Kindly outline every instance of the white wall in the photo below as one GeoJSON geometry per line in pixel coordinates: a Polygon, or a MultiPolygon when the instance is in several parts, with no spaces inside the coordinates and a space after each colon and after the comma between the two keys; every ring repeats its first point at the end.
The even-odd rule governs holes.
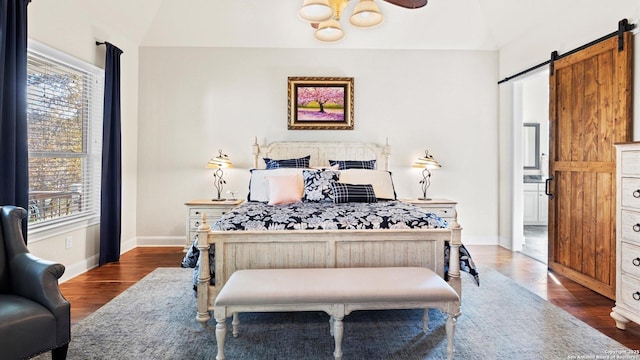
{"type": "Polygon", "coordinates": [[[389,142],[392,148],[391,165],[399,197],[416,197],[420,195],[419,172],[409,166],[427,147],[443,167],[433,173],[430,195],[458,201],[459,220],[464,227],[463,240],[469,244],[496,244],[498,203],[497,53],[474,51],[336,50],[239,48],[165,48],[143,47],[140,51],[137,218],[137,233],[140,243],[170,243],[183,241],[185,229],[185,201],[214,196],[210,172],[203,167],[220,147],[230,156],[236,167],[226,172],[227,189],[239,190],[241,196],[246,196],[253,138],[257,136],[260,143],[281,140],[339,140],[389,142]],[[355,131],[287,131],[287,76],[347,76],[355,79],[355,131]]]}
{"type": "MultiPolygon", "coordinates": [[[[575,6],[573,14],[551,13],[544,25],[525,33],[521,37],[502,47],[499,52],[499,74],[501,79],[514,74],[549,59],[552,50],[562,54],[617,30],[619,20],[626,18],[633,23],[637,23],[640,16],[640,0],[619,0],[614,2],[603,2],[593,3],[587,7],[575,6]],[[598,21],[583,22],[581,12],[599,13],[598,21]]],[[[512,139],[514,122],[513,95],[514,80],[500,84],[499,97],[499,128],[500,156],[499,165],[500,199],[499,242],[503,247],[512,248],[513,231],[519,230],[512,227],[514,210],[514,182],[521,182],[522,178],[516,179],[514,175],[514,151],[512,139]]],[[[640,81],[640,75],[635,70],[634,87],[634,106],[636,110],[640,104],[640,91],[637,91],[640,81]]],[[[634,113],[634,140],[640,140],[640,131],[638,111],[634,113]]],[[[639,49],[640,39],[637,35],[634,40],[635,52],[639,49]]],[[[640,56],[635,56],[635,69],[640,63],[640,56]]]]}
{"type": "MultiPolygon", "coordinates": [[[[28,5],[28,31],[29,37],[56,49],[104,69],[105,46],[97,47],[95,41],[108,41],[122,49],[124,53],[121,57],[122,103],[123,191],[122,228],[122,245],[123,251],[136,245],[136,211],[137,156],[138,68],[138,46],[120,33],[111,25],[92,17],[86,9],[87,3],[81,0],[61,0],[57,1],[34,1],[28,5]]],[[[60,229],[35,236],[29,238],[29,248],[35,255],[64,264],[67,267],[63,281],[97,265],[99,250],[99,226],[60,229]],[[66,250],[64,244],[67,236],[72,237],[73,246],[66,250]]]]}

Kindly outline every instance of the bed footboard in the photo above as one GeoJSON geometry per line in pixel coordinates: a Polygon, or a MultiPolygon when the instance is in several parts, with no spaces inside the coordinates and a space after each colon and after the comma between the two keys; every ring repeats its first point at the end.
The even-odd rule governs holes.
{"type": "Polygon", "coordinates": [[[244,269],[344,267],[426,267],[444,277],[444,257],[445,241],[449,241],[450,249],[448,269],[449,283],[461,297],[459,250],[461,242],[461,227],[455,221],[446,229],[319,230],[247,231],[211,231],[204,215],[202,223],[198,230],[198,237],[207,241],[198,241],[198,248],[202,255],[208,253],[210,245],[215,247],[215,284],[210,286],[209,256],[200,256],[197,290],[197,320],[204,326],[210,320],[215,298],[226,281],[234,271],[244,269]]]}

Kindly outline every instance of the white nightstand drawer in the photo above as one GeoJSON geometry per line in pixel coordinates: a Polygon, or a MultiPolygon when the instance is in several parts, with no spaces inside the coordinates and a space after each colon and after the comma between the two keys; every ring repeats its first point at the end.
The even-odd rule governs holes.
{"type": "Polygon", "coordinates": [[[442,207],[435,208],[423,207],[423,210],[434,214],[442,218],[452,218],[454,215],[454,209],[452,208],[440,208],[442,207]]]}
{"type": "Polygon", "coordinates": [[[636,246],[622,241],[621,246],[622,253],[621,256],[621,268],[623,272],[634,276],[640,278],[640,246],[636,246]]]}
{"type": "Polygon", "coordinates": [[[631,211],[627,210],[621,210],[621,229],[617,229],[621,232],[622,239],[631,243],[640,244],[640,212],[631,211]]]}
{"type": "Polygon", "coordinates": [[[200,218],[202,217],[202,213],[206,213],[208,219],[209,218],[218,218],[223,215],[229,211],[234,207],[230,207],[228,208],[193,208],[189,209],[189,216],[191,217],[200,218]]]}

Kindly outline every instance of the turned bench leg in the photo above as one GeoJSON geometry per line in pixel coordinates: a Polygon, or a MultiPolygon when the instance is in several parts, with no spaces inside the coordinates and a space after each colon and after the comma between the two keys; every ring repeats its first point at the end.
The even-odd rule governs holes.
{"type": "Polygon", "coordinates": [[[423,318],[423,332],[426,333],[428,332],[429,316],[428,311],[429,313],[429,309],[427,308],[424,309],[423,318]]]}
{"type": "Polygon", "coordinates": [[[233,337],[238,337],[239,329],[239,324],[240,324],[239,320],[238,313],[233,313],[232,327],[232,331],[233,337]]]}
{"type": "Polygon", "coordinates": [[[447,359],[452,360],[454,353],[454,338],[455,328],[457,320],[456,316],[449,314],[448,315],[445,326],[446,330],[447,342],[447,359]]]}
{"type": "Polygon", "coordinates": [[[226,318],[216,318],[217,323],[216,326],[216,330],[217,352],[216,360],[221,360],[225,359],[224,350],[224,345],[226,333],[226,318]]]}
{"type": "Polygon", "coordinates": [[[341,360],[343,355],[341,347],[343,335],[343,317],[333,317],[332,315],[331,319],[333,320],[333,326],[332,326],[335,345],[334,356],[335,360],[341,360]]]}

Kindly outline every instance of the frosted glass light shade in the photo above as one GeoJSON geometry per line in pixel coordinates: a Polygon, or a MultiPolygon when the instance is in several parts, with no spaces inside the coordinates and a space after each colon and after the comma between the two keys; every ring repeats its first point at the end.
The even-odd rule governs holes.
{"type": "Polygon", "coordinates": [[[341,29],[340,24],[336,19],[331,19],[320,23],[314,35],[318,40],[326,42],[334,42],[339,40],[344,37],[344,31],[341,29]]]}
{"type": "Polygon", "coordinates": [[[356,6],[352,15],[349,20],[352,25],[358,27],[370,27],[375,26],[383,22],[383,16],[378,7],[373,0],[361,0],[356,6]]]}
{"type": "Polygon", "coordinates": [[[305,0],[302,6],[299,11],[299,15],[302,19],[312,23],[316,23],[331,19],[333,16],[333,10],[329,4],[329,0],[305,0]]]}

